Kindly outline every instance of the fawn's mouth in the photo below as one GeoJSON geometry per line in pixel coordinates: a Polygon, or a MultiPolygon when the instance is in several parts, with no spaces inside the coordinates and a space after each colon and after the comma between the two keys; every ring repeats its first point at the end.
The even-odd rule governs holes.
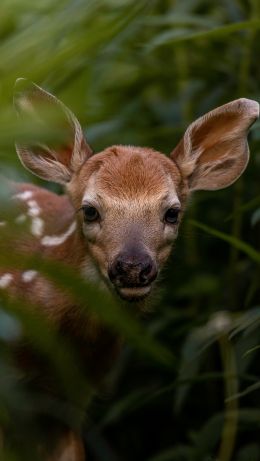
{"type": "Polygon", "coordinates": [[[150,293],[151,289],[151,285],[147,285],[145,286],[122,287],[117,287],[116,290],[120,297],[123,299],[131,302],[135,301],[139,301],[143,299],[150,293]]]}

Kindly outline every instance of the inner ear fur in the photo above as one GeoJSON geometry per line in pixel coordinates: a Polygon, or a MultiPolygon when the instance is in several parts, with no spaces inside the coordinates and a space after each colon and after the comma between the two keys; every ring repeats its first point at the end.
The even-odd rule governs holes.
{"type": "Polygon", "coordinates": [[[14,104],[19,116],[29,121],[31,120],[33,125],[53,133],[57,123],[57,128],[61,130],[64,134],[64,139],[52,143],[48,142],[44,143],[35,139],[28,143],[24,144],[16,143],[16,149],[19,157],[24,166],[39,177],[59,183],[64,184],[70,181],[73,174],[78,171],[81,166],[92,153],[92,150],[86,141],[81,127],[77,119],[74,115],[60,100],[37,85],[24,79],[18,79],[15,86],[14,100],[14,104]]]}
{"type": "Polygon", "coordinates": [[[171,157],[179,167],[183,176],[187,179],[190,191],[201,189],[206,190],[215,190],[227,187],[233,183],[243,172],[247,165],[249,157],[249,150],[247,140],[247,134],[250,127],[259,116],[259,104],[255,101],[243,98],[221,106],[198,119],[189,126],[180,142],[171,154],[171,157]]]}

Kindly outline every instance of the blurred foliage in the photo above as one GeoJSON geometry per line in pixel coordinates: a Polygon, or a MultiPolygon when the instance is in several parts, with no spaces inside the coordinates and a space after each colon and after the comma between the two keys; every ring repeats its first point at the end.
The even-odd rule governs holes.
{"type": "MultiPolygon", "coordinates": [[[[165,272],[154,308],[142,325],[108,299],[64,268],[50,265],[43,261],[21,260],[9,255],[8,264],[35,267],[64,288],[70,285],[73,294],[82,301],[88,296],[91,308],[116,330],[124,333],[127,342],[104,387],[92,402],[84,418],[85,404],[92,392],[70,347],[42,319],[23,308],[21,300],[9,300],[1,295],[0,327],[0,425],[16,434],[23,447],[16,453],[7,444],[3,460],[37,459],[33,449],[34,428],[38,413],[44,411],[74,425],[85,419],[85,436],[89,461],[258,461],[260,457],[259,433],[260,419],[259,373],[260,273],[259,269],[260,247],[260,138],[258,121],[250,132],[251,161],[242,178],[232,187],[224,191],[196,193],[192,199],[173,254],[165,272]],[[21,331],[49,363],[71,405],[30,392],[15,367],[10,348],[21,331]]],[[[12,104],[14,82],[19,77],[27,77],[55,94],[78,116],[95,151],[111,144],[148,145],[168,154],[176,144],[189,123],[212,108],[239,97],[247,97],[260,101],[260,67],[259,60],[260,4],[258,0],[121,0],[47,0],[36,2],[29,0],[1,0],[0,16],[0,137],[1,173],[16,180],[42,182],[28,174],[18,162],[14,147],[15,140],[28,136],[30,129],[17,120],[12,104]]],[[[1,179],[1,202],[7,189],[1,179]]],[[[1,254],[1,263],[8,261],[1,254]]]]}

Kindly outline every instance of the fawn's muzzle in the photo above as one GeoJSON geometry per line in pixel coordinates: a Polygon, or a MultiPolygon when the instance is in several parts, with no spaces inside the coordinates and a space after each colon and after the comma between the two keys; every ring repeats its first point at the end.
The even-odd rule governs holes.
{"type": "Polygon", "coordinates": [[[114,284],[116,288],[140,288],[149,286],[153,282],[157,275],[157,268],[155,263],[152,258],[148,254],[144,252],[141,253],[121,252],[115,259],[111,265],[108,272],[110,280],[114,284]]]}

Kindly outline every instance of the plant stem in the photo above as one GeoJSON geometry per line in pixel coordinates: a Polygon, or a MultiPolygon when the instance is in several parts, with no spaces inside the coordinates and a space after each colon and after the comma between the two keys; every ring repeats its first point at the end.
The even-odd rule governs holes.
{"type": "Polygon", "coordinates": [[[228,399],[238,393],[238,382],[236,364],[236,359],[234,349],[226,333],[219,338],[219,343],[220,349],[224,372],[225,396],[225,413],[224,424],[222,432],[220,447],[218,457],[217,456],[218,461],[230,461],[235,447],[237,428],[238,422],[239,406],[238,399],[236,398],[230,400],[228,399]]]}

